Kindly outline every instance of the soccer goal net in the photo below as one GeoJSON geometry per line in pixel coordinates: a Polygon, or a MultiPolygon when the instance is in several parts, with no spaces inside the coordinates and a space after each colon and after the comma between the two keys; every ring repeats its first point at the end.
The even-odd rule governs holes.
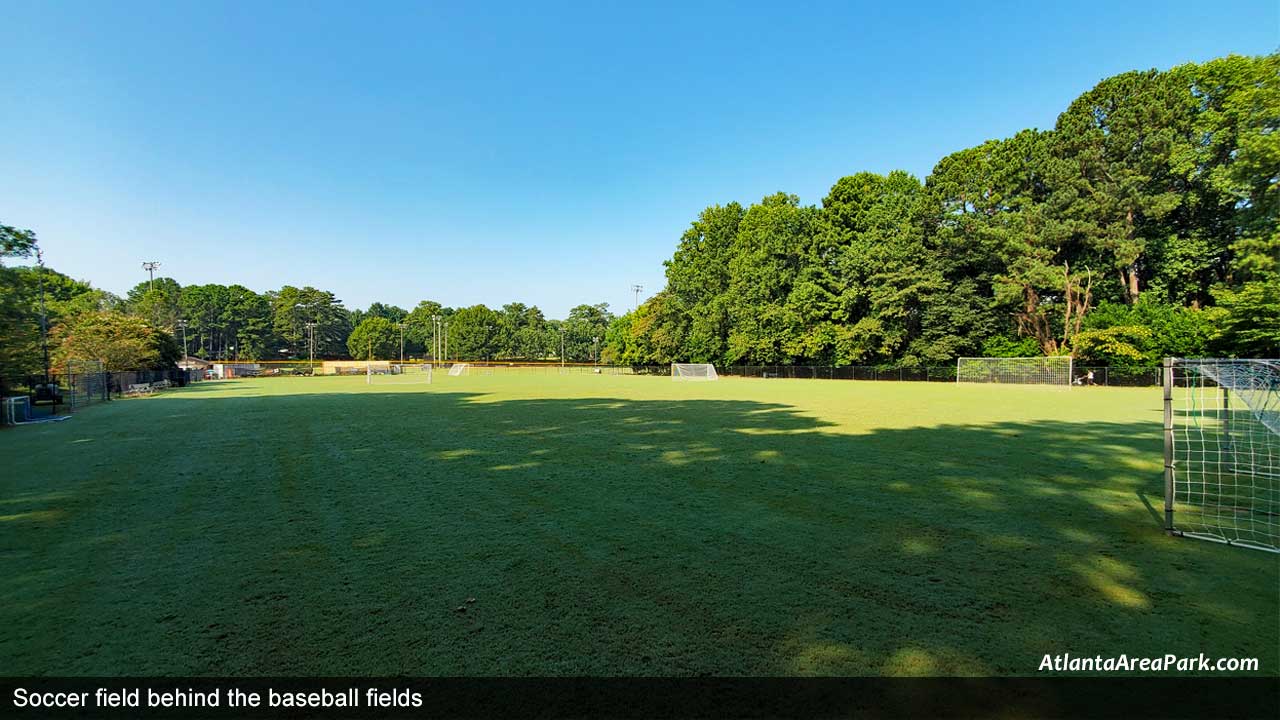
{"type": "Polygon", "coordinates": [[[1164,368],[1165,508],[1167,530],[1176,534],[1280,552],[1280,360],[1198,359],[1168,359],[1164,368]]]}
{"type": "Polygon", "coordinates": [[[448,376],[460,376],[468,374],[469,364],[467,363],[453,363],[448,372],[448,376]]]}
{"type": "Polygon", "coordinates": [[[704,364],[672,363],[672,379],[679,381],[711,381],[718,380],[718,376],[714,367],[712,364],[704,364]]]}
{"type": "Polygon", "coordinates": [[[371,384],[428,384],[432,382],[433,366],[429,363],[422,364],[390,364],[387,372],[370,374],[371,384]]]}
{"type": "Polygon", "coordinates": [[[1072,382],[1072,358],[1068,356],[1048,356],[1044,357],[1009,358],[958,358],[956,376],[957,382],[1015,384],[1034,384],[1070,386],[1072,382]]]}

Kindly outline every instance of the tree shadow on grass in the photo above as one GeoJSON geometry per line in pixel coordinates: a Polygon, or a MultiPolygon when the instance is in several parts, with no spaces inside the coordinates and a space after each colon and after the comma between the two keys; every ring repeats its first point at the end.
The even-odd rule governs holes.
{"type": "Polygon", "coordinates": [[[848,432],[787,405],[739,400],[503,399],[478,393],[366,391],[262,396],[160,397],[111,414],[112,422],[43,431],[0,489],[0,567],[7,577],[0,623],[18,629],[0,644],[0,663],[16,674],[436,674],[517,675],[1034,674],[1044,654],[1259,656],[1265,674],[1280,666],[1276,561],[1267,555],[1163,536],[1140,500],[1160,493],[1160,437],[1157,423],[1023,422],[848,432]],[[201,423],[176,438],[167,417],[190,414],[197,401],[201,423]]]}

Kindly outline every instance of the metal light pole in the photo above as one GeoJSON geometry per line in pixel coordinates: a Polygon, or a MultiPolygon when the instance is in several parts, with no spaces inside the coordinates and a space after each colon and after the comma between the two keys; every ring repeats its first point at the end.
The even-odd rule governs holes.
{"type": "Polygon", "coordinates": [[[314,329],[317,323],[313,322],[307,322],[305,325],[308,331],[309,339],[309,363],[311,372],[314,376],[314,329]]]}
{"type": "Polygon", "coordinates": [[[599,337],[593,337],[593,350],[594,360],[595,364],[599,365],[599,347],[598,349],[599,337]]]}
{"type": "Polygon", "coordinates": [[[183,355],[184,363],[187,357],[187,349],[188,345],[187,340],[187,320],[183,319],[179,319],[177,323],[182,330],[183,342],[183,348],[184,352],[183,355]]]}
{"type": "Polygon", "coordinates": [[[161,263],[157,261],[144,261],[142,264],[143,269],[147,271],[149,275],[149,285],[148,292],[154,290],[154,270],[159,267],[161,263]]]}
{"type": "Polygon", "coordinates": [[[48,340],[47,311],[45,301],[45,291],[43,281],[44,267],[42,249],[36,248],[37,264],[39,269],[37,273],[40,297],[40,318],[44,368],[44,383],[47,387],[50,382],[50,364],[48,340]]]}
{"type": "Polygon", "coordinates": [[[404,331],[405,325],[403,322],[397,323],[400,333],[400,363],[403,364],[404,362],[404,331]]]}
{"type": "Polygon", "coordinates": [[[448,362],[449,352],[448,348],[449,332],[449,323],[446,319],[443,323],[443,353],[445,362],[448,362]]]}
{"type": "Polygon", "coordinates": [[[562,370],[563,371],[565,364],[565,335],[563,326],[561,326],[560,331],[561,346],[560,349],[560,355],[562,370]]]}
{"type": "Polygon", "coordinates": [[[438,315],[432,315],[433,328],[432,347],[432,358],[433,362],[440,362],[440,329],[441,317],[438,315]]]}
{"type": "Polygon", "coordinates": [[[639,295],[643,291],[643,286],[640,284],[634,284],[630,287],[635,295],[635,308],[638,309],[639,295]]]}

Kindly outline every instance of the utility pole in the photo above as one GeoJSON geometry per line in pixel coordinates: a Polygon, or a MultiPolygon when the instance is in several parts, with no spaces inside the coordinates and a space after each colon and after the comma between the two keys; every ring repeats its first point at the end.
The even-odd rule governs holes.
{"type": "Polygon", "coordinates": [[[432,361],[438,363],[440,360],[440,330],[441,316],[433,314],[432,319],[433,328],[432,347],[432,361]]]}
{"type": "Polygon", "coordinates": [[[37,273],[40,297],[40,320],[44,367],[44,383],[47,387],[51,380],[50,375],[50,364],[48,342],[47,311],[45,301],[45,293],[43,279],[44,271],[43,254],[41,249],[37,248],[36,252],[37,258],[37,264],[39,269],[37,273]]]}
{"type": "Polygon", "coordinates": [[[309,341],[309,362],[311,373],[314,376],[314,329],[316,326],[316,322],[307,322],[305,325],[308,331],[309,341]]]}
{"type": "Polygon", "coordinates": [[[162,264],[157,261],[144,261],[142,264],[143,269],[147,271],[149,275],[149,285],[148,292],[154,290],[154,270],[162,264]]]}
{"type": "Polygon", "coordinates": [[[643,286],[640,284],[632,284],[631,289],[635,295],[635,309],[638,309],[639,296],[643,289],[643,286]]]}

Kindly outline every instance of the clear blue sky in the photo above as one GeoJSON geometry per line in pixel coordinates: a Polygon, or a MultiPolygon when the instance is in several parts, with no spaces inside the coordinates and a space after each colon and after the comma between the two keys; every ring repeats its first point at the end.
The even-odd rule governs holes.
{"type": "Polygon", "coordinates": [[[61,3],[1,1],[0,222],[37,230],[51,266],[119,294],[145,277],[139,262],[152,258],[182,284],[239,282],[259,291],[305,283],[334,291],[350,308],[381,300],[409,308],[425,297],[456,306],[522,300],[559,317],[578,302],[609,302],[616,311],[630,308],[632,282],[653,293],[663,285],[662,262],[701,207],[785,190],[816,204],[843,174],[903,168],[922,177],[947,153],[1028,127],[1050,127],[1069,101],[1105,76],[1136,68],[1163,68],[1231,53],[1263,54],[1280,45],[1278,2],[1014,3],[843,2],[817,3],[379,3],[61,3]]]}

